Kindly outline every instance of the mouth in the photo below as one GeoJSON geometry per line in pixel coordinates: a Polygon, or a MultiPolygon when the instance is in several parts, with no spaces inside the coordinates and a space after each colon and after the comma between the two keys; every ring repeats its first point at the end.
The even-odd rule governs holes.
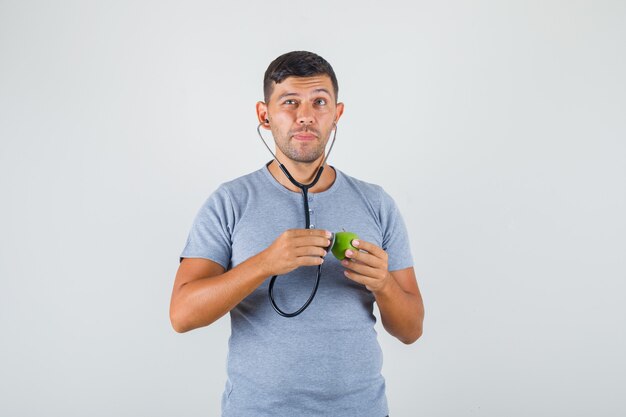
{"type": "Polygon", "coordinates": [[[300,141],[311,141],[316,139],[317,137],[316,135],[308,132],[301,132],[293,135],[293,138],[300,141]]]}

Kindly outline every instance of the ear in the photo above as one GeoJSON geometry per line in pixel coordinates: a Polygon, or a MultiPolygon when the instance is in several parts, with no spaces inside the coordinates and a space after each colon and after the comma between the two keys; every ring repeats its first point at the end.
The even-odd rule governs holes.
{"type": "Polygon", "coordinates": [[[262,126],[262,127],[268,130],[270,129],[270,124],[265,120],[269,119],[268,115],[267,104],[261,101],[260,101],[256,103],[256,111],[259,124],[260,122],[262,126]]]}
{"type": "Polygon", "coordinates": [[[339,123],[338,122],[343,113],[344,109],[344,103],[340,103],[342,102],[336,104],[336,112],[335,123],[339,123]]]}

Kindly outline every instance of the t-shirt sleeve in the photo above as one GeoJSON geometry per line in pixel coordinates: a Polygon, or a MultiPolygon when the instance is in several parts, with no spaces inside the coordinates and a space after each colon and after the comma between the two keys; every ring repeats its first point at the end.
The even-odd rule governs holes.
{"type": "Polygon", "coordinates": [[[190,231],[184,248],[179,258],[202,258],[212,260],[228,270],[230,266],[231,254],[231,239],[235,218],[232,202],[226,189],[222,186],[210,195],[197,214],[190,231]]]}
{"type": "Polygon", "coordinates": [[[408,234],[403,218],[393,199],[382,189],[381,210],[381,220],[383,231],[383,243],[382,248],[388,253],[388,267],[389,271],[393,271],[408,268],[413,266],[413,261],[408,234]]]}

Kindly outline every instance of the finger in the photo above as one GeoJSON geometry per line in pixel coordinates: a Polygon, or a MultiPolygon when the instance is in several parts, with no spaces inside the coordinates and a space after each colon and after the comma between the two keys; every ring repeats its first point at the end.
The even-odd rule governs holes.
{"type": "Polygon", "coordinates": [[[297,237],[293,239],[292,243],[294,247],[298,247],[315,246],[323,248],[329,247],[331,243],[327,237],[315,236],[300,236],[302,237],[297,237]]]}
{"type": "Polygon", "coordinates": [[[314,266],[322,264],[324,262],[324,258],[316,256],[303,256],[297,258],[296,263],[298,266],[314,266]]]}
{"type": "Polygon", "coordinates": [[[320,247],[314,246],[304,246],[306,247],[301,247],[295,248],[293,253],[297,257],[310,256],[325,257],[327,253],[328,252],[320,247]]]}
{"type": "Polygon", "coordinates": [[[374,268],[367,265],[349,261],[345,260],[341,262],[343,266],[356,273],[360,275],[368,277],[374,279],[379,279],[383,278],[386,272],[380,269],[374,268]]]}
{"type": "Polygon", "coordinates": [[[332,232],[322,229],[291,229],[286,232],[292,237],[315,236],[324,237],[328,238],[332,237],[332,232]]]}
{"type": "Polygon", "coordinates": [[[361,251],[353,251],[348,249],[345,253],[346,257],[355,261],[359,261],[359,262],[370,266],[376,268],[386,269],[387,265],[386,264],[386,259],[382,259],[373,255],[373,254],[361,251]]]}
{"type": "Polygon", "coordinates": [[[344,275],[349,279],[353,281],[363,285],[367,287],[375,285],[377,280],[350,270],[346,270],[345,272],[344,270],[344,275]]]}
{"type": "Polygon", "coordinates": [[[352,245],[357,248],[368,252],[379,258],[383,259],[387,259],[387,253],[381,248],[369,242],[363,240],[357,239],[352,239],[352,245]]]}

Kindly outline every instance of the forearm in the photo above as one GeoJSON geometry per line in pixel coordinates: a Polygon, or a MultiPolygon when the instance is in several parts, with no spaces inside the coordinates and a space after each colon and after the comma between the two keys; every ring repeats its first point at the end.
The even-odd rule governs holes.
{"type": "Polygon", "coordinates": [[[264,270],[262,253],[260,253],[243,262],[230,270],[219,275],[193,280],[182,285],[177,291],[171,302],[171,311],[172,323],[176,331],[184,332],[209,325],[227,313],[246,297],[254,291],[268,276],[264,270]]]}
{"type": "Polygon", "coordinates": [[[382,324],[386,331],[404,343],[409,344],[414,342],[421,336],[424,314],[424,308],[421,296],[404,291],[398,284],[390,273],[388,282],[381,290],[374,293],[375,298],[380,311],[382,324]]]}

